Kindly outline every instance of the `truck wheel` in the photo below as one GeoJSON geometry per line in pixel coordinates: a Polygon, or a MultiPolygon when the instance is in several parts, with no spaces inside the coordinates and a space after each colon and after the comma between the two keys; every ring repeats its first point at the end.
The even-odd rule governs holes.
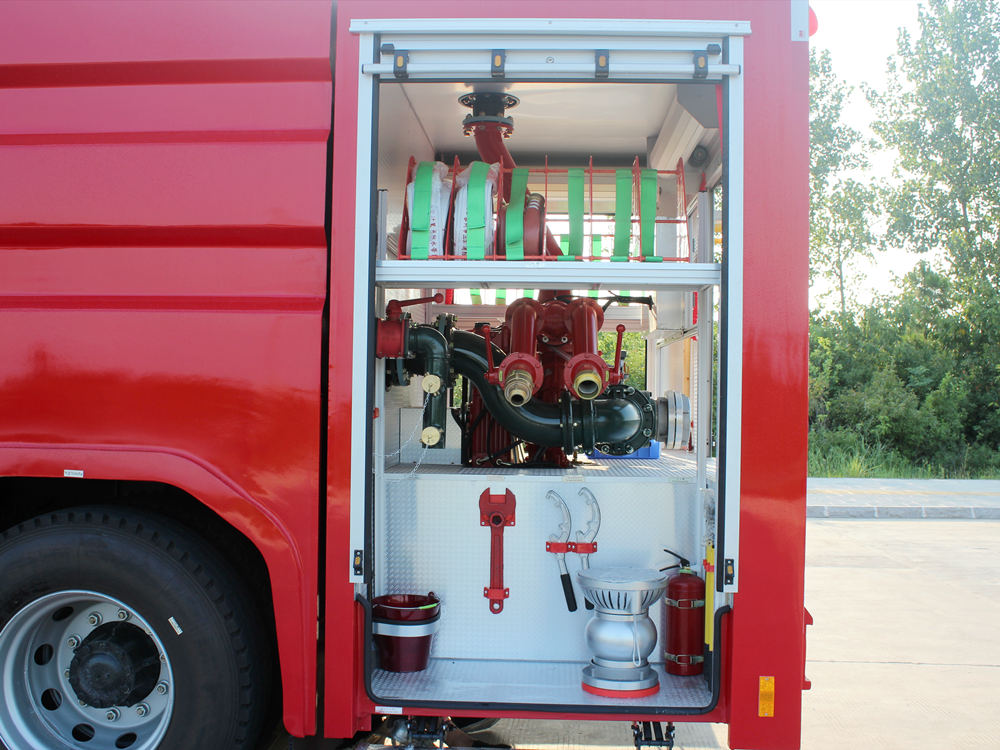
{"type": "Polygon", "coordinates": [[[12,750],[84,749],[185,750],[253,747],[266,712],[272,658],[246,587],[212,549],[180,526],[148,514],[112,508],[88,508],[49,513],[0,534],[0,745],[12,750]]]}

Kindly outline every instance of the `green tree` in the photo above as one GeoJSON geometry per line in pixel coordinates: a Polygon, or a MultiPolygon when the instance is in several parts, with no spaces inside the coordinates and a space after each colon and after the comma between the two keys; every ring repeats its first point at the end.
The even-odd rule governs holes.
{"type": "Polygon", "coordinates": [[[886,146],[897,152],[896,186],[887,193],[888,241],[916,252],[938,251],[944,255],[949,304],[932,324],[940,327],[933,336],[959,358],[958,370],[967,388],[969,418],[964,427],[970,442],[982,442],[995,449],[1000,442],[1000,185],[1000,7],[995,0],[964,1],[931,0],[919,12],[920,37],[900,31],[897,57],[890,62],[891,83],[885,94],[869,93],[880,117],[874,128],[886,146]]]}
{"type": "Polygon", "coordinates": [[[842,122],[842,111],[853,89],[837,78],[833,71],[829,51],[812,49],[810,55],[810,275],[812,282],[817,275],[834,283],[841,315],[847,313],[847,289],[855,262],[862,257],[872,257],[875,241],[871,229],[874,188],[854,177],[869,166],[862,134],[842,122]]]}

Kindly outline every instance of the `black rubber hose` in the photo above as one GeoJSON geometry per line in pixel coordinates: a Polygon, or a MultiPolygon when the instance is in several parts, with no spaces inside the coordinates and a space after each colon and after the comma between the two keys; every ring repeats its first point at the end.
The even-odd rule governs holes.
{"type": "MultiPolygon", "coordinates": [[[[502,389],[486,382],[485,339],[480,335],[455,329],[452,333],[452,368],[471,380],[481,394],[486,408],[505,430],[524,440],[545,447],[560,446],[568,452],[581,448],[585,451],[590,451],[595,443],[629,443],[643,429],[641,407],[636,401],[614,398],[601,398],[587,402],[546,403],[535,399],[520,407],[513,407],[503,396],[502,389]]],[[[500,362],[505,354],[493,346],[494,362],[500,362]]]]}

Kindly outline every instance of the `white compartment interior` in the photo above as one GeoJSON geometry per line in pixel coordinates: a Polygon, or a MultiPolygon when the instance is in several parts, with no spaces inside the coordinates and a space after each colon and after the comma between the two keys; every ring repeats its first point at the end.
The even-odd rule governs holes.
{"type": "MultiPolygon", "coordinates": [[[[427,702],[699,708],[710,704],[711,690],[705,676],[682,678],[665,675],[660,643],[650,658],[660,673],[662,689],[654,696],[626,701],[589,695],[580,688],[581,669],[590,659],[583,632],[590,617],[574,574],[581,566],[576,554],[566,555],[579,606],[576,612],[567,612],[555,556],[545,551],[545,540],[556,531],[562,515],[544,494],[555,489],[568,503],[573,517],[572,540],[590,518],[578,489],[586,485],[601,503],[602,521],[591,566],[663,567],[676,561],[663,548],[679,551],[699,566],[715,521],[714,499],[697,488],[714,484],[714,461],[704,460],[699,471],[694,452],[665,452],[659,460],[598,460],[568,469],[472,468],[455,465],[452,451],[459,445],[459,425],[449,420],[446,451],[425,450],[406,444],[422,403],[418,377],[410,387],[384,390],[384,362],[377,362],[374,401],[384,418],[375,420],[374,580],[371,594],[435,592],[442,600],[442,615],[427,671],[397,675],[377,668],[371,676],[372,690],[381,702],[427,702]],[[491,614],[483,590],[490,578],[490,531],[479,524],[479,494],[489,487],[494,493],[515,492],[517,524],[504,532],[504,584],[511,592],[501,614],[491,614]]],[[[686,170],[691,208],[704,170],[710,185],[720,180],[721,166],[714,84],[536,82],[508,84],[502,88],[522,101],[507,113],[514,119],[514,134],[506,143],[519,166],[536,166],[586,167],[592,156],[595,166],[629,167],[637,155],[641,164],[668,170],[701,143],[712,154],[707,165],[686,170]]],[[[470,111],[457,102],[472,87],[461,82],[383,82],[378,88],[377,188],[385,191],[390,260],[401,220],[408,158],[450,162],[457,154],[463,166],[476,158],[474,141],[462,134],[461,120],[470,111]]],[[[647,386],[656,396],[669,389],[687,392],[696,411],[699,379],[698,350],[690,335],[712,340],[711,307],[699,330],[691,319],[694,285],[688,289],[657,292],[657,315],[637,305],[610,307],[603,331],[612,331],[618,322],[647,334],[647,386]]],[[[470,329],[475,322],[501,323],[504,309],[487,292],[484,303],[407,307],[416,322],[429,322],[439,313],[456,314],[459,328],[470,329]]],[[[614,180],[595,176],[595,210],[613,212],[614,180]]],[[[386,299],[415,298],[437,289],[376,288],[376,311],[382,313],[386,299]]],[[[554,177],[549,185],[549,215],[566,210],[565,183],[554,177]]],[[[658,227],[657,254],[672,255],[678,239],[673,224],[658,227]]],[[[676,206],[676,195],[662,182],[659,207],[676,206]]],[[[544,274],[559,274],[561,263],[549,263],[533,288],[544,288],[544,274]]],[[[662,606],[656,603],[649,613],[662,636],[662,606]]]]}

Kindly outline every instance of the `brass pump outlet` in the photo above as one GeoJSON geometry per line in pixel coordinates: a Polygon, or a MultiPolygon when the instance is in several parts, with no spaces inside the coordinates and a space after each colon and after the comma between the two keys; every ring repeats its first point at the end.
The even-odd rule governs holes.
{"type": "Polygon", "coordinates": [[[599,374],[591,370],[587,370],[578,374],[574,380],[573,385],[573,390],[580,399],[587,400],[591,400],[596,398],[601,392],[603,388],[603,383],[599,374]]]}
{"type": "Polygon", "coordinates": [[[439,443],[441,439],[442,432],[439,428],[432,426],[428,426],[423,429],[420,437],[421,443],[429,447],[433,446],[439,443]]]}
{"type": "Polygon", "coordinates": [[[505,398],[512,406],[522,406],[531,400],[534,390],[534,382],[531,374],[524,370],[520,369],[513,369],[507,373],[504,379],[503,389],[505,398]]]}
{"type": "Polygon", "coordinates": [[[424,376],[422,382],[422,390],[429,394],[436,394],[441,389],[442,383],[442,379],[436,374],[429,373],[424,376]]]}

